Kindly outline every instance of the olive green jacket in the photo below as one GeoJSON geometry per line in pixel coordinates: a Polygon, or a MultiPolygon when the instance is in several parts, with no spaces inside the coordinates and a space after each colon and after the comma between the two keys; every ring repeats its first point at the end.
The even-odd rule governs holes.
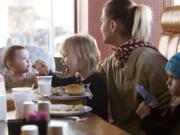
{"type": "Polygon", "coordinates": [[[21,78],[14,80],[13,81],[11,73],[6,73],[4,76],[6,91],[7,92],[12,92],[12,88],[19,87],[32,87],[33,84],[35,89],[36,88],[38,87],[36,75],[33,73],[28,72],[24,74],[21,78]]]}
{"type": "Polygon", "coordinates": [[[134,50],[129,57],[127,62],[124,68],[117,67],[117,59],[113,55],[108,58],[100,64],[99,68],[100,72],[103,72],[107,79],[109,92],[109,96],[110,100],[112,116],[114,120],[114,124],[132,134],[137,134],[140,129],[139,125],[140,123],[140,119],[136,114],[136,110],[141,101],[137,95],[135,88],[138,84],[142,85],[153,95],[157,98],[160,104],[160,109],[166,109],[169,105],[171,98],[171,96],[166,85],[167,77],[165,70],[165,64],[167,60],[158,52],[150,48],[145,47],[141,47],[134,50]]]}

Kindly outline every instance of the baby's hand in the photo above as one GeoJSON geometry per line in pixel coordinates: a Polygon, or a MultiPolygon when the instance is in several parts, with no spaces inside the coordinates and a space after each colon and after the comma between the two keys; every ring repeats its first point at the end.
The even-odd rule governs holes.
{"type": "Polygon", "coordinates": [[[46,63],[46,62],[43,61],[43,60],[37,59],[39,60],[36,60],[35,64],[32,66],[38,71],[39,75],[48,75],[48,74],[50,70],[50,69],[46,63]]]}
{"type": "Polygon", "coordinates": [[[150,115],[151,109],[151,108],[146,105],[145,102],[141,102],[136,111],[137,114],[142,120],[145,116],[150,115]]]}

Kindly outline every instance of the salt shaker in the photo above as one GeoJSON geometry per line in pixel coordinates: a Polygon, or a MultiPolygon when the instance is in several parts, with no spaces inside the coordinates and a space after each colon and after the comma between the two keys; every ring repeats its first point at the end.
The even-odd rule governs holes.
{"type": "Polygon", "coordinates": [[[50,102],[48,101],[39,101],[38,104],[38,112],[47,112],[48,116],[48,120],[50,116],[49,117],[50,106],[50,102]]]}
{"type": "Polygon", "coordinates": [[[21,135],[39,135],[38,127],[35,125],[25,125],[21,127],[21,135]]]}
{"type": "Polygon", "coordinates": [[[27,114],[32,113],[36,111],[35,104],[35,103],[31,101],[27,101],[23,103],[23,118],[26,118],[27,116],[27,114]]]}

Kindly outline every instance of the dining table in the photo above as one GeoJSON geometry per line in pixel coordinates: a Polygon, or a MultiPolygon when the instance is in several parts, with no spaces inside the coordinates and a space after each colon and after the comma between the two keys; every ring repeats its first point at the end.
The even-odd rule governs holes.
{"type": "MultiPolygon", "coordinates": [[[[104,120],[98,116],[90,112],[88,113],[80,116],[70,117],[61,117],[55,116],[51,117],[50,121],[48,122],[60,125],[63,127],[63,135],[127,135],[129,134],[122,129],[104,120]]],[[[8,127],[7,120],[9,119],[15,119],[15,111],[9,111],[7,114],[7,119],[6,121],[0,121],[0,135],[8,135],[8,127]]]]}

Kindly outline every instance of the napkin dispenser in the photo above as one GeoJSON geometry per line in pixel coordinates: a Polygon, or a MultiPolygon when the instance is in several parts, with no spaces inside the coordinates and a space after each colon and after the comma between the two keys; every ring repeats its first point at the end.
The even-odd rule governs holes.
{"type": "Polygon", "coordinates": [[[20,135],[21,133],[21,127],[24,125],[37,125],[39,129],[39,135],[47,135],[47,129],[48,121],[27,121],[24,119],[20,119],[16,120],[14,119],[12,120],[8,120],[8,132],[9,134],[7,135],[20,135]]]}

